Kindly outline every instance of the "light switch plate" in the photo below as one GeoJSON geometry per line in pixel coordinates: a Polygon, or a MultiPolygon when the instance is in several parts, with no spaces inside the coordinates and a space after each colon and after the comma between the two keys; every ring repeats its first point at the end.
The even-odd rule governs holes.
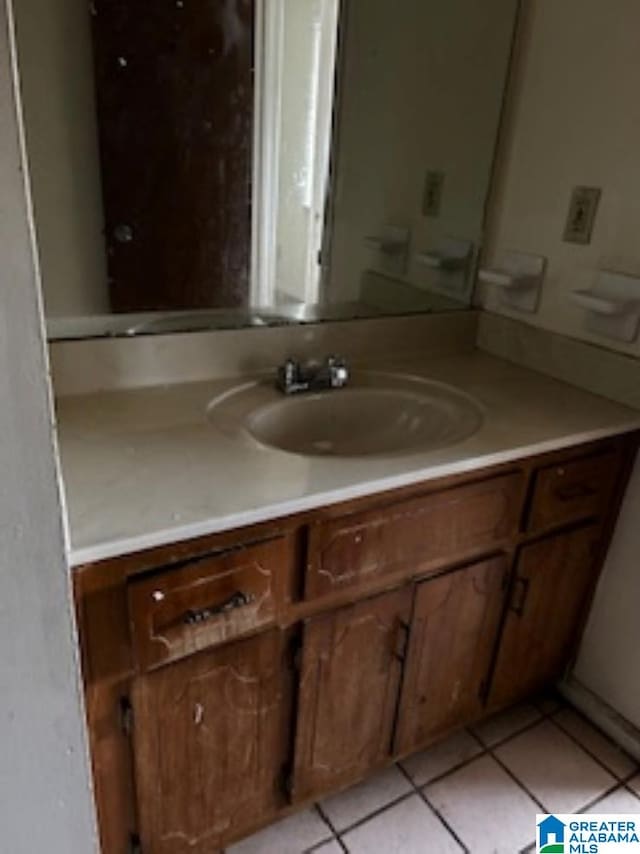
{"type": "Polygon", "coordinates": [[[426,173],[423,196],[422,211],[424,216],[435,217],[439,216],[442,202],[445,174],[441,171],[431,170],[426,173]]]}
{"type": "Polygon", "coordinates": [[[572,192],[566,224],[563,238],[565,242],[587,245],[590,243],[598,207],[602,191],[598,188],[593,187],[577,186],[572,192]]]}

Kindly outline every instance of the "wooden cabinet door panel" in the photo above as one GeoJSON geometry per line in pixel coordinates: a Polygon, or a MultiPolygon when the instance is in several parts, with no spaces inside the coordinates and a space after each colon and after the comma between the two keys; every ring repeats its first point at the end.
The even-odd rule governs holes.
{"type": "Polygon", "coordinates": [[[600,531],[598,526],[591,526],[568,533],[560,534],[524,547],[520,553],[513,582],[490,694],[491,706],[501,706],[533,693],[561,676],[570,656],[586,603],[593,588],[596,569],[595,550],[599,541],[600,531]]]}
{"type": "Polygon", "coordinates": [[[471,721],[480,715],[482,707],[481,689],[488,678],[501,618],[508,568],[507,558],[500,556],[423,582],[417,586],[396,736],[395,752],[403,754],[417,748],[440,733],[471,721]]]}
{"type": "Polygon", "coordinates": [[[369,769],[390,756],[401,674],[401,663],[411,605],[411,588],[403,588],[310,620],[305,626],[300,687],[293,796],[297,800],[359,779],[369,769]]]}
{"type": "Polygon", "coordinates": [[[138,678],[134,685],[134,752],[143,850],[158,854],[209,854],[278,810],[283,805],[282,774],[289,757],[292,688],[288,649],[283,632],[273,631],[187,658],[138,678]]]}

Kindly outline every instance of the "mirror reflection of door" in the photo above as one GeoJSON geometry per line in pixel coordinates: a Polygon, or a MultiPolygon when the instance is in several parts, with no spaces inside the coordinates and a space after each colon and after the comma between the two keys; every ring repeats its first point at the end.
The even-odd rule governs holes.
{"type": "Polygon", "coordinates": [[[218,0],[206,3],[183,0],[161,3],[143,3],[138,0],[95,0],[92,18],[101,163],[111,310],[117,312],[245,306],[248,302],[251,243],[251,185],[252,177],[254,0],[218,0]]]}

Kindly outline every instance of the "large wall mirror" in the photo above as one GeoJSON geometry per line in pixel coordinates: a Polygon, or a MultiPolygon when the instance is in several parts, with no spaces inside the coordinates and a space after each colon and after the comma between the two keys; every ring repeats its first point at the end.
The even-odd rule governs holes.
{"type": "Polygon", "coordinates": [[[47,321],[51,338],[143,334],[452,310],[470,305],[520,0],[239,0],[94,0],[87,6],[83,0],[17,0],[17,48],[47,321]]]}

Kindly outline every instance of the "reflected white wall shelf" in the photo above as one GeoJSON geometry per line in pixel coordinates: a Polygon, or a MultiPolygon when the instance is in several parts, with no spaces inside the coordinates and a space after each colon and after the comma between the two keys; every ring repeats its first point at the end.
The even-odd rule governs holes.
{"type": "Polygon", "coordinates": [[[386,272],[392,272],[396,274],[403,275],[406,271],[408,261],[410,238],[410,229],[406,227],[390,225],[385,225],[379,235],[365,236],[364,242],[367,247],[377,252],[380,258],[381,266],[386,272]]]}
{"type": "Polygon", "coordinates": [[[500,298],[502,303],[514,309],[532,313],[536,311],[539,303],[541,289],[546,269],[546,260],[544,256],[512,251],[506,251],[497,255],[495,266],[479,268],[478,281],[500,288],[500,298]]]}
{"type": "Polygon", "coordinates": [[[599,271],[591,290],[573,290],[570,298],[586,311],[586,327],[588,331],[612,339],[631,343],[637,336],[640,323],[640,278],[610,271],[599,271]]]}
{"type": "Polygon", "coordinates": [[[443,239],[442,243],[437,249],[429,250],[416,254],[415,258],[417,263],[428,268],[446,271],[455,271],[466,269],[472,256],[473,248],[472,241],[448,237],[443,239]]]}

